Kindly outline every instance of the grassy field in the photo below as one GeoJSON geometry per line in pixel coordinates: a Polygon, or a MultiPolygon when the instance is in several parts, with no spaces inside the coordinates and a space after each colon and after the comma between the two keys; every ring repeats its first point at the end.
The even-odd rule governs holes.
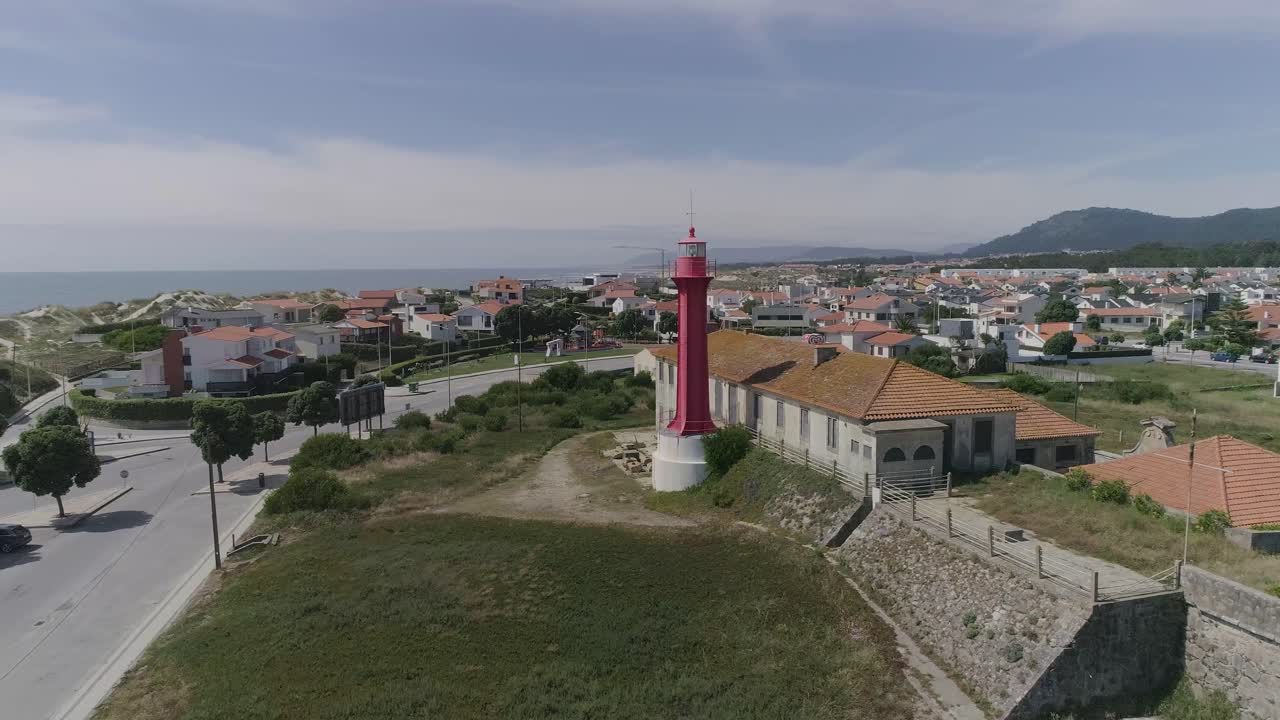
{"type": "MultiPolygon", "coordinates": [[[[1197,436],[1203,438],[1218,434],[1228,434],[1280,453],[1280,402],[1272,397],[1271,378],[1257,373],[1154,362],[1140,365],[1120,364],[1097,364],[1086,368],[1122,380],[1158,382],[1169,385],[1174,395],[1173,401],[1156,401],[1133,405],[1108,399],[1105,386],[1087,387],[1080,399],[1079,421],[1104,431],[1097,441],[1098,448],[1113,451],[1127,450],[1135,444],[1141,428],[1138,422],[1153,415],[1163,415],[1177,422],[1175,436],[1180,443],[1189,439],[1192,408],[1197,409],[1199,414],[1197,436]],[[1250,389],[1205,391],[1206,388],[1260,384],[1268,386],[1250,389]]],[[[1072,416],[1073,404],[1069,402],[1047,402],[1048,406],[1068,417],[1072,416]]]]}
{"type": "MultiPolygon", "coordinates": [[[[1029,529],[1044,539],[1079,552],[1120,564],[1147,575],[1166,569],[1183,556],[1183,520],[1175,517],[1154,518],[1141,514],[1132,507],[1094,501],[1085,493],[1068,490],[1064,481],[1029,472],[1000,474],[975,485],[964,486],[963,493],[977,497],[977,508],[1006,522],[1029,529]]],[[[1265,591],[1280,591],[1280,557],[1244,551],[1220,536],[1192,532],[1188,556],[1190,563],[1265,591]]]]}
{"type": "Polygon", "coordinates": [[[21,363],[16,364],[7,359],[0,359],[0,417],[6,417],[15,412],[28,400],[58,387],[57,379],[40,369],[21,363]],[[28,374],[30,378],[30,395],[27,394],[28,384],[28,374]]]}
{"type": "Polygon", "coordinates": [[[910,695],[891,634],[821,557],[762,536],[730,537],[707,531],[646,531],[460,516],[433,516],[336,527],[279,548],[227,577],[216,598],[196,608],[153,647],[97,716],[105,719],[208,718],[559,718],[909,718],[910,695]]]}
{"type": "MultiPolygon", "coordinates": [[[[514,368],[514,353],[503,353],[482,358],[453,364],[450,371],[441,368],[415,374],[405,378],[406,382],[423,382],[446,378],[451,371],[453,376],[487,371],[514,368]]],[[[633,347],[619,349],[595,351],[588,353],[574,353],[550,360],[554,362],[570,360],[631,356],[639,352],[640,348],[633,347]]],[[[526,352],[520,354],[521,360],[525,367],[531,367],[546,364],[547,360],[543,352],[526,352]]]]}

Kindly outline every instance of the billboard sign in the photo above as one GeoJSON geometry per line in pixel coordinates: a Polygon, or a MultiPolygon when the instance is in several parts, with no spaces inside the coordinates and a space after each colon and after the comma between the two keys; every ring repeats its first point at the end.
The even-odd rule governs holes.
{"type": "Polygon", "coordinates": [[[339,422],[344,425],[353,425],[365,420],[384,414],[385,410],[385,385],[381,383],[376,383],[346,390],[338,394],[339,408],[339,422]]]}

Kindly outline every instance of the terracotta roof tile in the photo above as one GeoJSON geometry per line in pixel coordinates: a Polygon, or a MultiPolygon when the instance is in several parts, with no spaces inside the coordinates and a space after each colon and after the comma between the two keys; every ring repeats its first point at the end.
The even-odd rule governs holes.
{"type": "MultiPolygon", "coordinates": [[[[814,368],[814,346],[723,329],[708,335],[709,364],[712,375],[735,383],[757,387],[766,392],[789,398],[846,416],[867,421],[1008,412],[1017,411],[1016,406],[991,394],[898,361],[858,353],[844,352],[814,368]]],[[[667,362],[678,363],[678,347],[673,345],[653,349],[651,353],[667,362]]]]}
{"type": "Polygon", "coordinates": [[[1154,308],[1149,308],[1145,307],[1139,308],[1132,307],[1122,308],[1094,308],[1084,307],[1079,310],[1081,316],[1097,315],[1101,317],[1118,316],[1145,316],[1149,317],[1158,315],[1158,311],[1154,308]]]}
{"type": "Polygon", "coordinates": [[[866,343],[884,346],[893,346],[906,343],[917,338],[919,336],[897,332],[885,332],[866,339],[866,343]]]}
{"type": "MultiPolygon", "coordinates": [[[[1191,512],[1197,515],[1211,509],[1223,510],[1230,515],[1233,525],[1239,527],[1280,522],[1280,455],[1229,436],[1218,435],[1196,443],[1196,465],[1191,475],[1191,512]]],[[[1188,444],[1083,467],[1097,480],[1124,480],[1134,493],[1145,493],[1170,508],[1181,509],[1186,507],[1188,444]]]]}
{"type": "Polygon", "coordinates": [[[246,355],[234,359],[230,359],[230,361],[250,367],[256,367],[265,361],[261,358],[250,355],[246,355]]]}
{"type": "Polygon", "coordinates": [[[295,354],[282,348],[275,348],[263,353],[265,355],[277,359],[282,359],[289,358],[295,354]]]}
{"type": "Polygon", "coordinates": [[[854,300],[846,304],[846,309],[865,310],[875,310],[890,303],[897,298],[886,294],[877,294],[863,298],[854,300]]]}
{"type": "Polygon", "coordinates": [[[1102,434],[1100,430],[1075,422],[1029,398],[1009,389],[996,389],[989,392],[1017,406],[1015,438],[1019,440],[1032,440],[1087,436],[1096,436],[1102,434]]]}

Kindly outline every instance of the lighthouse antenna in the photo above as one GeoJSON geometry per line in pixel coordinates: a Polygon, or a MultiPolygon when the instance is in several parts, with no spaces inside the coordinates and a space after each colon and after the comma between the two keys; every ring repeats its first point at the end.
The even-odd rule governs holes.
{"type": "Polygon", "coordinates": [[[692,228],[694,225],[694,211],[693,192],[690,188],[689,195],[689,204],[690,210],[686,213],[689,218],[690,227],[692,228]]]}

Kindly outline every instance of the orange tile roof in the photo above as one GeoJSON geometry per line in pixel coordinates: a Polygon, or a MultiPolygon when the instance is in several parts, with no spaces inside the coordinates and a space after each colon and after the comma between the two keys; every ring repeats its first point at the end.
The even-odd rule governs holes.
{"type": "Polygon", "coordinates": [[[418,313],[415,317],[430,322],[446,322],[453,320],[452,316],[436,313],[418,313]]]}
{"type": "Polygon", "coordinates": [[[1012,390],[1005,388],[988,391],[1018,406],[1015,435],[1016,440],[1032,440],[1101,435],[1102,431],[1073,421],[1035,401],[1012,390]]]}
{"type": "Polygon", "coordinates": [[[1280,305],[1256,305],[1248,308],[1246,314],[1249,320],[1253,322],[1261,322],[1265,320],[1280,321],[1280,305]]]}
{"type": "Polygon", "coordinates": [[[358,298],[365,299],[395,299],[397,294],[397,290],[360,290],[357,294],[358,298]]]}
{"type": "Polygon", "coordinates": [[[394,298],[357,298],[339,301],[334,304],[341,309],[346,310],[382,310],[393,304],[394,298]]]}
{"type": "Polygon", "coordinates": [[[387,328],[386,324],[367,320],[359,318],[348,318],[335,324],[336,326],[347,325],[357,329],[374,329],[387,328]]]}
{"type": "Polygon", "coordinates": [[[865,341],[870,344],[886,346],[893,346],[905,343],[917,338],[919,336],[891,331],[872,336],[865,341]]]}
{"type": "Polygon", "coordinates": [[[852,301],[846,304],[846,309],[865,310],[875,310],[891,302],[897,298],[884,294],[877,294],[852,301]]]}
{"type": "Polygon", "coordinates": [[[284,359],[293,356],[295,353],[289,351],[281,348],[274,348],[262,354],[277,359],[284,359]]]}
{"type": "MultiPolygon", "coordinates": [[[[1230,515],[1233,525],[1240,527],[1280,522],[1280,455],[1227,435],[1218,435],[1196,443],[1196,465],[1191,474],[1191,512],[1197,515],[1211,509],[1223,510],[1230,515]]],[[[1187,469],[1189,443],[1168,448],[1083,467],[1097,480],[1122,480],[1129,485],[1133,493],[1145,493],[1170,508],[1181,509],[1187,505],[1187,469]]]]}
{"type": "Polygon", "coordinates": [[[251,367],[255,367],[263,363],[264,359],[250,355],[247,355],[232,359],[228,361],[251,367]]]}
{"type": "MultiPolygon", "coordinates": [[[[814,346],[730,330],[721,330],[708,335],[710,374],[735,383],[748,385],[845,416],[868,421],[1011,412],[1016,412],[1017,406],[989,393],[898,361],[846,351],[814,368],[814,346]]],[[[651,351],[657,358],[678,365],[678,346],[661,346],[651,351]]]]}
{"type": "Polygon", "coordinates": [[[1158,315],[1158,311],[1154,308],[1142,307],[1144,308],[1091,308],[1086,307],[1078,309],[1081,316],[1095,315],[1103,317],[1112,316],[1154,316],[1158,315]]]}
{"type": "Polygon", "coordinates": [[[191,335],[195,337],[232,342],[238,342],[246,340],[252,337],[259,337],[270,338],[274,340],[286,340],[294,337],[294,335],[271,327],[265,327],[251,328],[239,326],[224,326],[191,335]]]}
{"type": "MultiPolygon", "coordinates": [[[[1046,341],[1058,333],[1066,331],[1072,331],[1072,323],[1065,322],[1040,323],[1040,330],[1038,334],[1041,339],[1046,341]]],[[[1097,344],[1093,338],[1086,334],[1078,332],[1072,332],[1076,339],[1076,348],[1092,346],[1097,344]]],[[[1034,322],[1021,325],[1029,332],[1036,333],[1034,322]]]]}
{"type": "Polygon", "coordinates": [[[504,304],[494,300],[484,302],[475,304],[460,309],[459,313],[469,308],[474,308],[491,315],[495,315],[506,307],[521,304],[517,302],[513,302],[504,304]]]}

